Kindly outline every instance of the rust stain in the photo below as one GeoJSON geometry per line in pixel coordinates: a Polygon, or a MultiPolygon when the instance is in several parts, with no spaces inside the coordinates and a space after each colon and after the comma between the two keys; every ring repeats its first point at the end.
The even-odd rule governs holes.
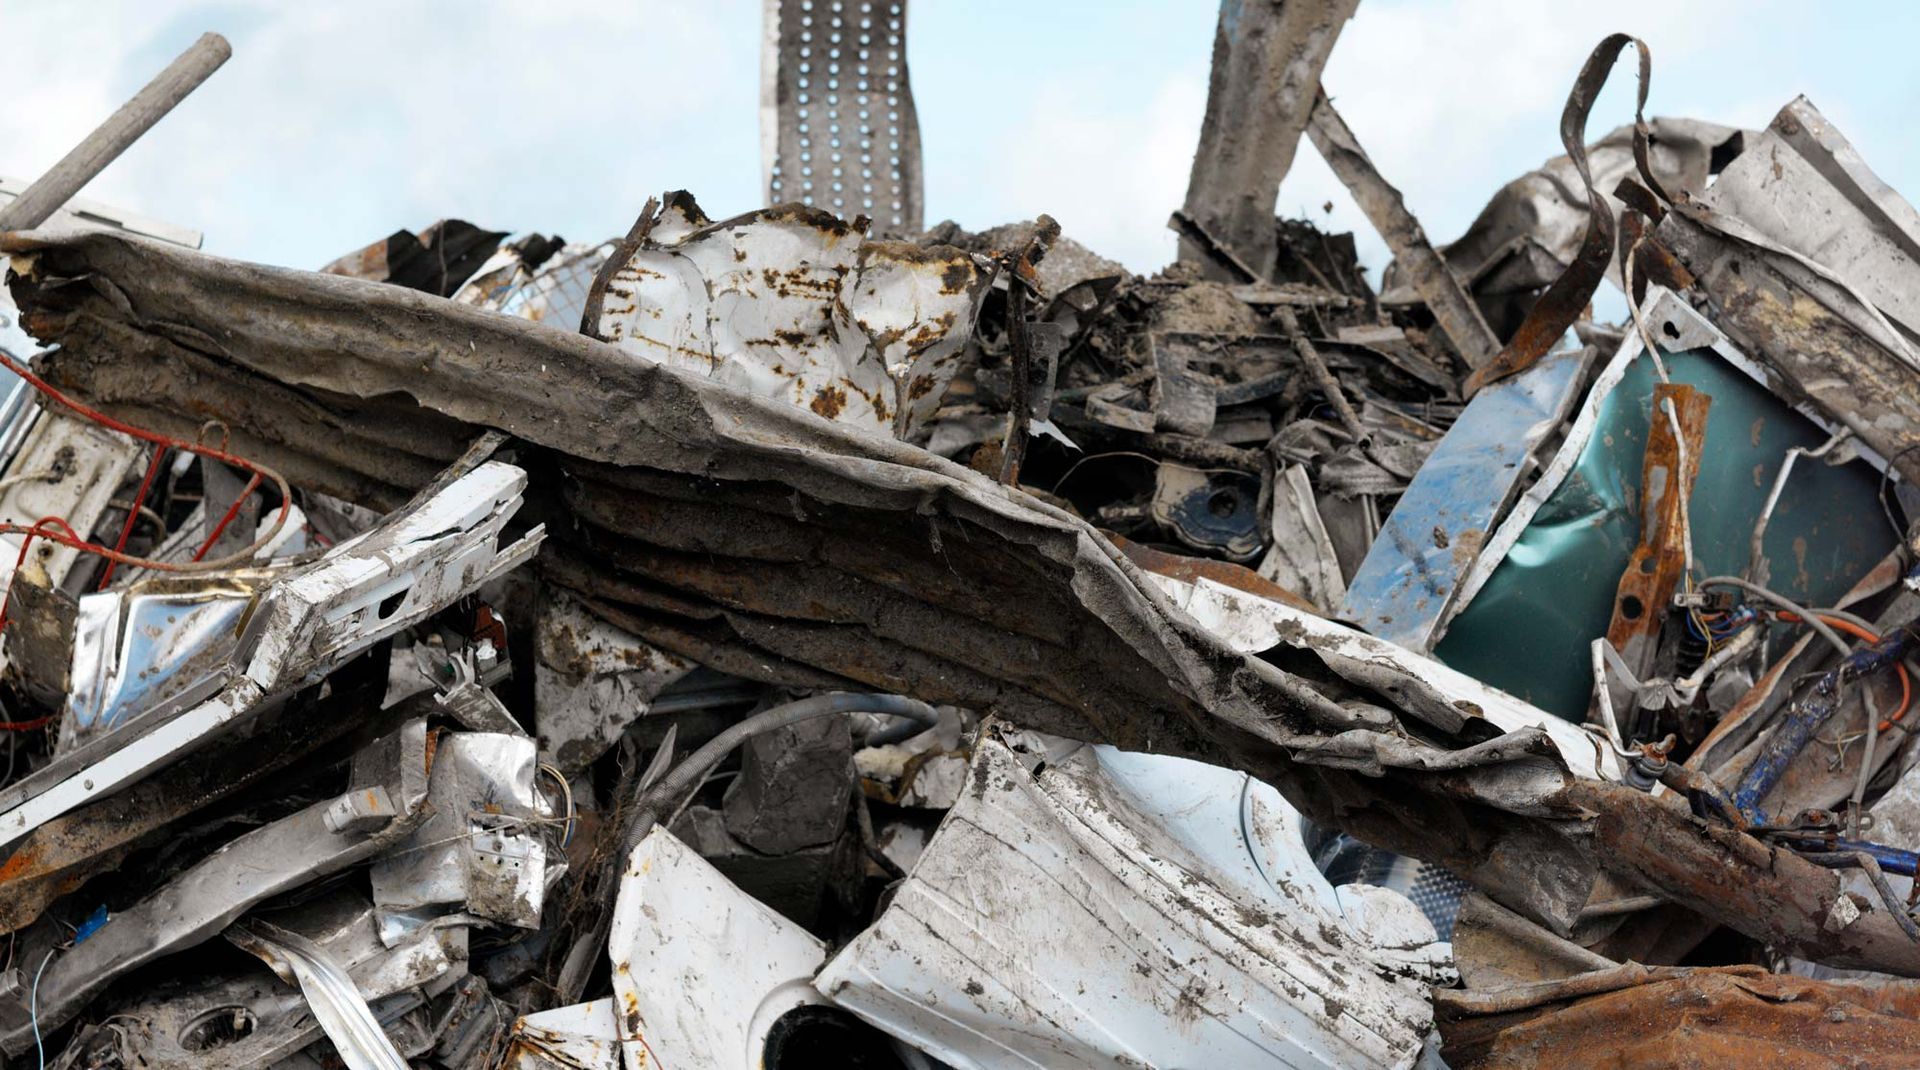
{"type": "Polygon", "coordinates": [[[35,843],[30,842],[13,853],[4,863],[0,863],[0,885],[5,885],[37,867],[39,851],[35,843]]]}
{"type": "Polygon", "coordinates": [[[1318,616],[1323,615],[1314,605],[1302,596],[1267,579],[1246,567],[1212,559],[1190,557],[1166,552],[1133,542],[1113,532],[1101,531],[1134,565],[1144,570],[1191,583],[1204,578],[1256,596],[1280,602],[1318,616]]]}
{"type": "Polygon", "coordinates": [[[846,391],[831,385],[821,387],[808,407],[815,413],[829,420],[835,419],[843,409],[847,400],[846,391]]]}

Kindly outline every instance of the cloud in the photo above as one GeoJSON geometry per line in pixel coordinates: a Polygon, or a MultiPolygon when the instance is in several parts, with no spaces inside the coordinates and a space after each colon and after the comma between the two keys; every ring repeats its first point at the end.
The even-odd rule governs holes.
{"type": "Polygon", "coordinates": [[[564,0],[512,6],[343,0],[301,6],[246,0],[183,10],[143,4],[45,5],[9,12],[9,36],[45,46],[17,49],[8,108],[0,112],[1,169],[24,178],[36,175],[207,27],[228,33],[236,53],[226,66],[86,191],[88,196],[206,231],[210,251],[311,266],[396,229],[455,214],[505,229],[539,229],[587,239],[624,231],[648,194],[683,183],[737,211],[757,201],[758,4],[609,4],[564,0]]]}
{"type": "MultiPolygon", "coordinates": [[[[235,59],[88,189],[86,196],[205,231],[210,251],[311,267],[396,229],[455,214],[489,226],[591,239],[624,232],[647,195],[687,187],[717,216],[760,202],[758,1],[562,0],[520,5],[387,0],[32,3],[1,0],[10,50],[8,107],[0,110],[0,174],[33,178],[206,28],[229,35],[235,59]]],[[[1515,0],[1364,0],[1336,48],[1324,82],[1357,136],[1436,241],[1457,237],[1497,186],[1560,152],[1556,123],[1568,87],[1593,44],[1614,28],[1640,29],[1655,51],[1652,112],[1757,124],[1798,91],[1810,90],[1895,188],[1920,162],[1899,124],[1900,69],[1875,63],[1870,36],[1895,49],[1914,19],[1897,7],[1853,15],[1854,27],[1829,28],[1777,0],[1621,1],[1602,7],[1515,0]]],[[[1073,237],[1143,273],[1163,267],[1175,248],[1165,219],[1182,202],[1204,107],[1215,5],[1197,0],[1119,0],[1086,8],[981,0],[955,5],[916,3],[909,48],[926,152],[927,214],[979,229],[1049,211],[1073,237]]],[[[1309,145],[1301,147],[1276,209],[1354,234],[1374,278],[1387,260],[1383,244],[1309,145]]],[[[1630,60],[1595,108],[1594,134],[1631,117],[1630,60]]]]}
{"type": "Polygon", "coordinates": [[[1200,77],[1169,77],[1154,88],[1137,115],[1116,110],[1098,85],[1043,77],[1026,96],[1025,118],[984,149],[988,157],[1013,164],[982,169],[969,179],[977,184],[965,223],[982,227],[1047,212],[1059,220],[1065,233],[1103,255],[1120,260],[1136,271],[1153,271],[1172,259],[1176,241],[1164,223],[1184,197],[1205,98],[1204,71],[1200,77]]]}

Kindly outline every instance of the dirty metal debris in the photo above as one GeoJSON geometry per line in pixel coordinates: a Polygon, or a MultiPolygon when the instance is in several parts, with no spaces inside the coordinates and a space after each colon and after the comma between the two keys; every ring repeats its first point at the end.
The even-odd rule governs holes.
{"type": "MultiPolygon", "coordinates": [[[[103,161],[85,151],[36,184],[0,181],[8,273],[0,311],[0,1066],[513,1069],[1306,1066],[1903,1065],[1920,1029],[1920,776],[1910,738],[1919,638],[1920,217],[1804,97],[1760,131],[1652,117],[1649,46],[1612,34],[1574,77],[1558,131],[1567,154],[1504,186],[1457,241],[1434,243],[1319,82],[1353,2],[1224,3],[1190,193],[1171,213],[1182,260],[1141,278],[1045,216],[979,231],[920,223],[925,200],[902,0],[768,2],[762,119],[770,202],[715,221],[684,190],[645,200],[626,234],[577,236],[411,220],[314,272],[203,255],[197,233],[70,197],[103,161]],[[1272,212],[1303,134],[1349,187],[1398,259],[1371,282],[1352,241],[1272,212]],[[1635,121],[1589,143],[1586,124],[1616,59],[1633,55],[1635,121]],[[1592,322],[1601,286],[1625,302],[1619,323],[1592,322]]],[[[121,149],[225,57],[211,39],[88,143],[121,149]]]]}

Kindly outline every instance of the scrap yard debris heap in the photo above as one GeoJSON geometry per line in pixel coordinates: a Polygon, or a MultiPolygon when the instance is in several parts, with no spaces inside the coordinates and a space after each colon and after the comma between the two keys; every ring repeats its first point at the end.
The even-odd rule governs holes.
{"type": "Polygon", "coordinates": [[[695,1068],[1903,1065],[1920,1041],[1920,751],[1910,745],[1920,614],[1920,219],[1805,98],[1758,131],[1644,117],[1589,142],[1586,113],[1619,55],[1632,48],[1646,99],[1648,50],[1624,34],[1604,39],[1575,80],[1561,125],[1567,154],[1502,187],[1458,241],[1434,246],[1319,85],[1352,0],[1227,3],[1174,266],[1140,279],[1043,218],[978,233],[922,221],[918,132],[900,53],[905,4],[859,0],[865,49],[896,53],[856,94],[817,91],[854,60],[825,45],[842,3],[777,0],[768,16],[768,208],[715,222],[684,192],[648,202],[629,234],[594,244],[446,221],[393,234],[312,273],[205,256],[196,233],[71,199],[81,184],[220,64],[226,42],[209,36],[38,183],[0,185],[0,248],[8,257],[0,466],[0,735],[0,1055],[10,1067],[695,1068]],[[1303,133],[1348,186],[1395,256],[1376,286],[1340,236],[1270,211],[1303,133]],[[860,174],[816,149],[829,128],[884,164],[860,174]],[[1591,321],[1602,288],[1628,311],[1616,325],[1591,321]]]}

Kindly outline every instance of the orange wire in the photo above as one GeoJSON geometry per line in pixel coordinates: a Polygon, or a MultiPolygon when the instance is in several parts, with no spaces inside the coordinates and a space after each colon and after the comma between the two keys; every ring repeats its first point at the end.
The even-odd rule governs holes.
{"type": "MultiPolygon", "coordinates": [[[[1900,721],[1909,708],[1912,700],[1911,680],[1904,664],[1896,661],[1895,666],[1901,683],[1902,695],[1899,707],[1889,718],[1882,720],[1878,728],[1882,732],[1890,730],[1894,723],[1900,721]]],[[[1820,615],[1820,619],[1831,627],[1871,644],[1879,642],[1881,637],[1871,631],[1843,618],[1820,615]]],[[[1777,618],[1788,623],[1801,623],[1802,619],[1792,612],[1782,611],[1776,614],[1777,618]]]]}

